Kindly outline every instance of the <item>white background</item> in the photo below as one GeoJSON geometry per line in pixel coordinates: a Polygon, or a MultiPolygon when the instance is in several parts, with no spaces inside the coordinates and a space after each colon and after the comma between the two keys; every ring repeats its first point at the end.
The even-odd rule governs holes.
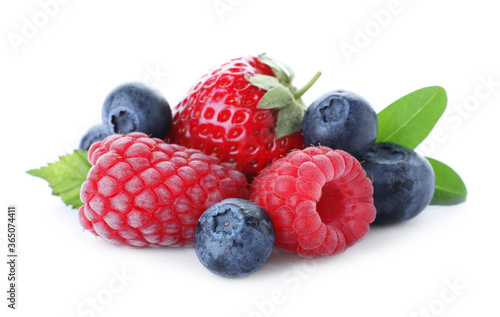
{"type": "Polygon", "coordinates": [[[1,129],[0,254],[0,311],[2,316],[142,316],[358,316],[499,316],[500,278],[499,241],[500,208],[498,204],[498,154],[500,83],[500,21],[494,1],[413,0],[313,1],[258,0],[136,1],[2,1],[0,7],[0,125],[1,129]],[[193,249],[137,249],[113,246],[81,229],[75,210],[65,206],[42,179],[31,177],[25,171],[42,166],[75,149],[87,128],[100,121],[100,108],[107,93],[118,84],[129,81],[145,81],[161,90],[173,107],[204,72],[230,58],[264,52],[294,67],[297,86],[302,86],[320,69],[324,74],[303,98],[307,104],[324,92],[335,89],[351,89],[369,100],[377,112],[408,92],[435,84],[446,88],[449,103],[445,115],[419,151],[447,163],[463,177],[470,195],[464,204],[447,207],[429,206],[420,216],[404,224],[372,229],[363,241],[339,256],[309,260],[276,251],[262,269],[245,279],[224,279],[210,273],[198,262],[193,249]],[[6,220],[9,203],[18,207],[18,309],[7,309],[6,220]],[[342,47],[351,46],[351,52],[343,52],[342,47]]]}

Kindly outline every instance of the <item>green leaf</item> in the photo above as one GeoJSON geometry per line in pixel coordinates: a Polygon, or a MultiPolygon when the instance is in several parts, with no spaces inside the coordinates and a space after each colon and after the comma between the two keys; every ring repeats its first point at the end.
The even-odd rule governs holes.
{"type": "Polygon", "coordinates": [[[261,99],[257,105],[257,108],[264,109],[280,109],[288,106],[294,101],[294,97],[290,90],[282,85],[280,84],[270,89],[269,89],[261,99]]]}
{"type": "Polygon", "coordinates": [[[287,65],[274,59],[269,58],[266,54],[267,53],[263,53],[259,55],[258,56],[259,61],[269,66],[273,71],[273,72],[280,81],[284,83],[289,84],[294,80],[295,75],[292,69],[287,65]]]}
{"type": "Polygon", "coordinates": [[[285,136],[292,134],[301,129],[302,123],[302,118],[304,114],[304,110],[301,106],[297,100],[293,100],[290,105],[281,109],[278,115],[276,126],[275,139],[278,139],[285,136]]]}
{"type": "Polygon", "coordinates": [[[430,204],[433,205],[451,205],[458,204],[466,200],[467,194],[467,190],[464,183],[460,177],[455,171],[445,164],[437,160],[427,157],[427,159],[431,164],[435,173],[436,185],[433,198],[430,204]]]}
{"type": "Polygon", "coordinates": [[[379,130],[376,142],[389,142],[396,143],[414,149],[425,139],[445,110],[447,102],[446,92],[442,87],[432,86],[415,91],[399,99],[387,107],[378,114],[378,120],[379,130]]]}
{"type": "Polygon", "coordinates": [[[87,159],[87,151],[79,150],[75,150],[73,153],[60,157],[60,160],[54,163],[50,163],[46,166],[39,169],[34,169],[27,171],[28,174],[45,179],[49,184],[52,189],[52,195],[60,196],[65,204],[74,208],[77,209],[83,204],[80,199],[80,190],[81,186],[86,179],[91,166],[87,159]]]}
{"type": "Polygon", "coordinates": [[[247,73],[245,77],[249,82],[255,86],[265,90],[269,90],[280,84],[279,80],[275,77],[271,76],[258,74],[253,76],[247,73]]]}
{"type": "Polygon", "coordinates": [[[253,75],[245,74],[245,78],[253,85],[267,91],[259,101],[256,108],[263,109],[276,109],[278,118],[276,123],[275,138],[276,139],[292,134],[301,129],[302,124],[302,120],[306,107],[301,98],[302,94],[305,93],[320,76],[322,72],[318,72],[303,88],[299,90],[291,84],[291,80],[295,77],[293,71],[286,65],[269,58],[264,53],[258,56],[259,61],[266,64],[272,68],[273,72],[276,77],[267,75],[257,74],[253,75]]]}

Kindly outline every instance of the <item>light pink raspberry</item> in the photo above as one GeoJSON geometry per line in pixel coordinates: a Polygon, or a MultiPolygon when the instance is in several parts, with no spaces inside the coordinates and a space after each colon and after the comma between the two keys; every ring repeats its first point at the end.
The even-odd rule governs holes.
{"type": "Polygon", "coordinates": [[[196,224],[202,213],[210,206],[224,199],[233,197],[247,198],[248,194],[246,177],[231,166],[220,162],[217,158],[206,155],[197,150],[189,149],[135,132],[124,135],[111,135],[101,142],[94,143],[89,149],[88,158],[92,166],[81,189],[81,199],[84,204],[79,210],[79,218],[84,228],[112,243],[139,247],[146,246],[191,246],[196,224]]]}
{"type": "Polygon", "coordinates": [[[283,158],[277,160],[257,175],[250,187],[250,200],[256,203],[266,210],[273,221],[276,234],[276,245],[285,250],[307,257],[313,257],[319,255],[331,255],[340,253],[363,238],[369,230],[369,224],[374,220],[376,212],[373,202],[373,187],[364,170],[356,159],[346,152],[339,150],[335,151],[327,147],[310,147],[303,150],[295,151],[283,158]]]}

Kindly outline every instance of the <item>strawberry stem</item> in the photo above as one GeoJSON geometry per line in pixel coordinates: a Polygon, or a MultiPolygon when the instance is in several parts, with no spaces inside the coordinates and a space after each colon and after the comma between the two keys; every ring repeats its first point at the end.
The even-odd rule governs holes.
{"type": "Polygon", "coordinates": [[[321,75],[322,74],[321,72],[317,72],[309,82],[302,88],[296,92],[295,91],[294,97],[296,100],[300,98],[317,80],[321,75]]]}

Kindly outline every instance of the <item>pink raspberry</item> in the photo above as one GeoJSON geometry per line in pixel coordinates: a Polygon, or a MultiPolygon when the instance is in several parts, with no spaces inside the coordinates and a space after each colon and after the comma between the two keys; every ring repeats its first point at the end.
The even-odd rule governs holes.
{"type": "Polygon", "coordinates": [[[226,198],[248,198],[246,177],[229,165],[221,163],[219,159],[204,154],[199,151],[172,144],[167,144],[162,140],[149,137],[142,133],[130,133],[123,135],[111,135],[101,142],[94,143],[89,149],[88,158],[92,166],[81,189],[81,199],[84,204],[79,210],[80,221],[84,228],[112,243],[139,247],[146,246],[192,246],[196,223],[203,212],[212,205],[226,198]]]}
{"type": "Polygon", "coordinates": [[[364,237],[369,230],[369,224],[373,222],[376,212],[373,202],[373,189],[371,181],[358,161],[346,152],[325,147],[309,147],[303,150],[292,152],[285,157],[277,160],[257,175],[250,187],[250,200],[256,203],[266,210],[273,221],[276,234],[276,245],[285,250],[306,257],[313,257],[317,255],[331,255],[340,253],[364,237]]]}

